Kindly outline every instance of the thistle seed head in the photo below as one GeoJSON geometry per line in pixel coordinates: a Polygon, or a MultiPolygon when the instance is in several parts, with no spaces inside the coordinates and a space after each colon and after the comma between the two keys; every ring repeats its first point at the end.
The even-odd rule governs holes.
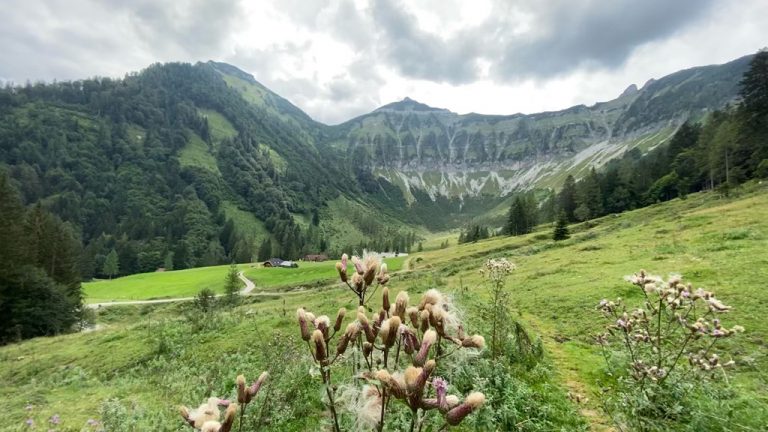
{"type": "Polygon", "coordinates": [[[344,319],[347,312],[345,308],[340,308],[337,313],[337,314],[333,329],[334,329],[334,332],[338,332],[340,329],[344,319]]]}
{"type": "Polygon", "coordinates": [[[480,335],[474,335],[461,341],[462,347],[469,348],[476,348],[480,349],[484,348],[485,342],[484,337],[480,335]]]}
{"type": "Polygon", "coordinates": [[[337,262],[336,264],[336,268],[339,275],[341,281],[343,282],[347,282],[348,278],[346,266],[341,262],[337,262]]]}
{"type": "Polygon", "coordinates": [[[389,311],[390,309],[389,291],[388,287],[384,287],[382,290],[382,306],[384,310],[389,311]]]}
{"type": "Polygon", "coordinates": [[[246,388],[246,381],[244,375],[238,375],[236,379],[237,391],[238,402],[242,404],[247,403],[248,396],[246,388]]]}
{"type": "Polygon", "coordinates": [[[327,349],[323,333],[319,330],[315,330],[312,334],[311,341],[315,348],[315,358],[317,362],[323,363],[327,358],[327,349]]]}
{"type": "Polygon", "coordinates": [[[408,306],[409,298],[409,294],[405,291],[400,291],[397,296],[395,305],[396,305],[395,311],[395,315],[400,316],[401,320],[405,320],[405,312],[408,306]]]}

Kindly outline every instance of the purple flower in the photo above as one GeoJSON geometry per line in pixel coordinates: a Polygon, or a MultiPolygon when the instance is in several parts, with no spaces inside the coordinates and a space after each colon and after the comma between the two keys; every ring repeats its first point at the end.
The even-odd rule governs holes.
{"type": "Polygon", "coordinates": [[[58,414],[54,414],[49,420],[50,423],[56,425],[60,424],[60,417],[58,414]]]}
{"type": "Polygon", "coordinates": [[[25,423],[28,427],[33,427],[34,425],[34,420],[30,418],[26,420],[25,423]]]}
{"type": "Polygon", "coordinates": [[[27,406],[26,404],[25,410],[30,411],[33,409],[33,405],[29,404],[27,406]]]}
{"type": "Polygon", "coordinates": [[[96,426],[100,423],[97,420],[93,419],[88,419],[86,423],[87,423],[88,426],[96,426]]]}

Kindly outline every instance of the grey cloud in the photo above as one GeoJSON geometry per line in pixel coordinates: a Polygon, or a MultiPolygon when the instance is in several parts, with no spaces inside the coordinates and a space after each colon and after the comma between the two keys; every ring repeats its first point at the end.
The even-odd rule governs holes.
{"type": "Polygon", "coordinates": [[[458,84],[471,82],[478,78],[477,61],[484,60],[491,64],[492,78],[498,81],[510,81],[522,78],[545,78],[568,73],[581,68],[614,68],[623,64],[637,46],[666,37],[698,19],[709,9],[715,0],[680,0],[672,2],[664,0],[616,0],[608,2],[596,2],[588,0],[542,2],[533,0],[511,3],[504,0],[494,2],[492,15],[484,22],[445,38],[421,30],[415,17],[409,13],[406,6],[396,0],[373,0],[372,15],[378,29],[377,48],[382,58],[404,75],[414,78],[458,84]],[[511,18],[514,12],[523,12],[533,17],[533,32],[516,34],[517,21],[511,18]]]}
{"type": "Polygon", "coordinates": [[[5,8],[0,16],[0,76],[15,82],[30,80],[76,79],[96,75],[121,76],[127,72],[145,67],[151,62],[180,60],[193,61],[215,57],[222,50],[231,30],[242,18],[238,5],[228,1],[187,0],[173,3],[142,0],[92,2],[85,0],[51,0],[44,2],[20,2],[5,8]]]}
{"type": "Polygon", "coordinates": [[[670,2],[666,0],[614,0],[609,2],[563,1],[553,4],[542,12],[539,1],[531,5],[530,12],[536,14],[535,24],[541,35],[535,38],[508,39],[506,46],[501,46],[500,59],[492,66],[495,78],[502,80],[518,77],[546,78],[569,73],[578,68],[615,68],[621,66],[638,46],[666,37],[695,21],[712,6],[714,0],[679,0],[670,2]]]}
{"type": "Polygon", "coordinates": [[[478,71],[475,61],[479,52],[478,41],[462,33],[447,41],[419,29],[416,18],[404,10],[403,6],[387,0],[373,0],[372,14],[380,35],[378,48],[388,62],[405,75],[415,78],[448,82],[456,84],[471,81],[476,77],[478,71]]]}

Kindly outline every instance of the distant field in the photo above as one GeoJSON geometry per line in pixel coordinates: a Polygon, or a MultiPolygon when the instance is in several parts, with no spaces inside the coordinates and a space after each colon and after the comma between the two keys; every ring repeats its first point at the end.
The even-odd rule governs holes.
{"type": "MultiPolygon", "coordinates": [[[[175,271],[138,274],[115,279],[84,283],[83,286],[87,303],[94,303],[114,301],[142,300],[193,296],[203,288],[208,288],[218,293],[223,292],[223,284],[229,265],[175,271]]],[[[255,283],[257,292],[266,288],[277,288],[292,287],[297,285],[330,282],[337,278],[335,261],[300,263],[298,268],[293,269],[273,268],[264,268],[259,264],[242,264],[237,267],[244,271],[246,276],[255,283]]],[[[402,268],[405,257],[385,259],[391,271],[396,271],[402,268]]]]}
{"type": "MultiPolygon", "coordinates": [[[[266,288],[293,287],[299,285],[326,282],[331,282],[338,279],[338,275],[335,266],[336,261],[328,261],[317,263],[299,263],[299,268],[294,269],[278,268],[265,268],[258,264],[254,267],[250,267],[245,270],[245,276],[254,282],[257,292],[266,288]]],[[[388,258],[384,260],[387,264],[390,271],[397,271],[401,269],[405,260],[408,257],[399,257],[397,258],[388,258]]]]}
{"type": "MultiPolygon", "coordinates": [[[[216,292],[222,292],[224,281],[229,265],[217,266],[174,271],[146,273],[127,276],[111,280],[104,280],[83,283],[83,289],[88,303],[115,301],[154,299],[192,296],[204,288],[208,288],[216,292]]],[[[248,265],[240,265],[239,268],[243,269],[248,265]]]]}

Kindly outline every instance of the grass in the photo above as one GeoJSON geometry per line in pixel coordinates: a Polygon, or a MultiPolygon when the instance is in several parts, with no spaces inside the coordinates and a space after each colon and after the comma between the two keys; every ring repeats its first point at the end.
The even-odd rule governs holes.
{"type": "MultiPolygon", "coordinates": [[[[523,237],[506,237],[427,251],[389,262],[390,269],[408,268],[392,277],[391,290],[407,289],[413,294],[437,286],[450,293],[464,292],[468,301],[484,301],[486,290],[476,270],[490,257],[510,257],[518,267],[508,281],[516,313],[533,333],[543,339],[547,359],[553,366],[546,389],[562,387],[591,399],[578,407],[592,430],[610,430],[610,423],[598,405],[598,381],[606,377],[600,355],[590,336],[606,323],[594,307],[601,298],[623,297],[628,303],[639,299],[622,277],[644,268],[656,274],[679,273],[698,286],[715,291],[720,299],[735,309],[723,318],[725,325],[743,324],[748,332],[728,342],[738,366],[730,377],[735,402],[729,408],[732,430],[765,430],[768,423],[768,345],[768,325],[763,316],[767,302],[768,258],[765,247],[768,236],[768,186],[752,184],[728,199],[709,192],[627,213],[571,226],[572,239],[556,243],[549,240],[550,226],[523,237]]],[[[177,430],[180,424],[174,411],[174,405],[197,403],[209,394],[232,397],[234,374],[241,372],[252,378],[264,369],[273,374],[268,397],[259,397],[259,405],[269,403],[270,422],[268,430],[316,430],[325,419],[317,396],[322,390],[317,380],[307,378],[308,355],[297,339],[293,311],[298,305],[328,314],[342,306],[352,309],[356,305],[344,287],[316,282],[335,279],[334,263],[306,263],[296,270],[243,267],[264,292],[286,287],[306,286],[300,294],[248,299],[246,304],[210,322],[190,312],[191,305],[180,304],[107,308],[99,312],[98,322],[105,326],[102,330],[49,338],[39,338],[0,348],[0,395],[5,405],[0,430],[20,430],[26,417],[45,427],[51,414],[60,414],[65,430],[79,430],[88,418],[112,419],[112,430],[177,430]],[[35,405],[31,413],[24,410],[27,404],[35,405]]],[[[194,293],[208,279],[211,284],[222,284],[227,266],[142,275],[85,285],[89,298],[113,299],[132,291],[134,296],[167,296],[169,291],[194,293]]],[[[547,424],[525,419],[526,411],[519,411],[529,430],[575,430],[564,423],[547,424]]],[[[529,395],[541,410],[570,404],[564,399],[541,398],[541,392],[529,395]]]]}
{"type": "MultiPolygon", "coordinates": [[[[223,291],[224,279],[227,273],[229,265],[217,266],[174,271],[146,273],[127,276],[111,280],[102,280],[84,283],[83,288],[87,303],[97,303],[111,301],[144,300],[180,297],[191,297],[201,290],[207,288],[219,293],[223,291]]],[[[242,270],[248,265],[239,265],[242,270]]]]}
{"type": "Polygon", "coordinates": [[[188,139],[187,143],[181,150],[179,154],[179,163],[183,166],[191,166],[203,168],[212,172],[220,174],[216,160],[208,146],[198,135],[192,132],[188,132],[188,139]]]}
{"type": "MultiPolygon", "coordinates": [[[[202,289],[207,288],[219,293],[223,292],[224,282],[229,266],[225,265],[174,271],[137,274],[115,279],[84,283],[83,286],[87,303],[96,303],[116,301],[145,300],[194,296],[202,289]]],[[[253,281],[256,286],[255,292],[298,287],[303,285],[312,287],[328,285],[338,279],[334,260],[323,262],[300,262],[298,268],[293,269],[261,267],[261,263],[237,265],[239,269],[244,270],[245,276],[253,281]]],[[[385,259],[391,271],[397,271],[401,269],[406,257],[385,259]]]]}
{"type": "MultiPolygon", "coordinates": [[[[338,280],[338,274],[335,268],[336,261],[326,261],[317,263],[311,262],[299,262],[299,268],[294,269],[282,268],[264,268],[259,265],[248,268],[245,272],[245,276],[254,282],[257,291],[269,291],[281,288],[294,288],[304,286],[325,286],[338,280]]],[[[390,271],[399,271],[407,257],[384,259],[390,271]]]]}

